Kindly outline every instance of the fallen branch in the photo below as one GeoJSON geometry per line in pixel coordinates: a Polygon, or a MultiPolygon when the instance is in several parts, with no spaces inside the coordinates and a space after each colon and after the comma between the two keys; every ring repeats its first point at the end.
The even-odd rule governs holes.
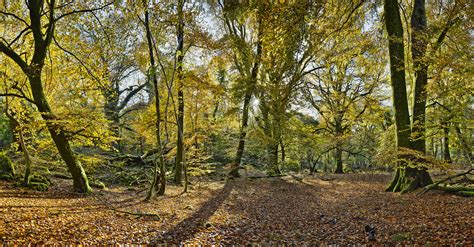
{"type": "Polygon", "coordinates": [[[268,178],[283,177],[287,175],[285,174],[279,174],[275,175],[271,175],[257,176],[248,176],[247,179],[253,179],[268,178]]]}
{"type": "Polygon", "coordinates": [[[468,170],[468,171],[453,175],[429,185],[423,188],[417,195],[422,195],[426,193],[428,191],[433,189],[444,190],[442,191],[452,192],[460,194],[463,190],[464,192],[462,194],[466,194],[465,192],[469,192],[467,194],[471,194],[473,191],[474,193],[474,188],[469,187],[455,186],[439,186],[442,184],[455,178],[468,175],[468,174],[472,174],[474,170],[474,168],[472,168],[468,170]]]}
{"type": "Polygon", "coordinates": [[[120,213],[142,217],[152,217],[156,220],[160,220],[160,218],[158,214],[149,213],[133,212],[121,210],[113,207],[109,207],[110,210],[120,213]]]}

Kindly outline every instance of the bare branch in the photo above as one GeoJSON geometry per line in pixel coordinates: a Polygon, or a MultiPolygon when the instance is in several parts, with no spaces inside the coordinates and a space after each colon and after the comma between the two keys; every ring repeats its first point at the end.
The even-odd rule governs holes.
{"type": "Polygon", "coordinates": [[[28,27],[30,27],[30,26],[26,21],[15,14],[3,11],[0,11],[0,15],[1,14],[13,17],[15,19],[23,23],[28,27]]]}
{"type": "Polygon", "coordinates": [[[101,10],[113,4],[114,2],[113,0],[112,2],[106,3],[106,4],[99,7],[90,9],[76,10],[69,12],[63,14],[58,17],[54,20],[55,22],[58,21],[63,18],[73,14],[84,13],[92,12],[94,11],[101,10]]]}
{"type": "Polygon", "coordinates": [[[2,41],[0,41],[0,51],[10,58],[16,63],[17,63],[22,70],[26,73],[28,70],[28,66],[26,62],[21,58],[19,54],[18,54],[14,51],[2,41]]]}

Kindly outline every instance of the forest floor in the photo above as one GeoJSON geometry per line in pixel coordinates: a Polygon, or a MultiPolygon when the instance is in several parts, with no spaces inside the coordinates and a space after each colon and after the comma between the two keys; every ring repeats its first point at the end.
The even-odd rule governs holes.
{"type": "Polygon", "coordinates": [[[436,192],[430,192],[422,196],[413,194],[403,195],[383,192],[390,177],[386,175],[349,174],[345,175],[288,176],[277,178],[243,179],[215,182],[194,182],[189,193],[181,194],[182,187],[168,186],[167,195],[158,198],[149,203],[143,202],[145,191],[135,191],[120,187],[98,190],[87,196],[71,193],[71,180],[55,179],[55,185],[46,192],[39,192],[15,187],[10,183],[0,181],[0,236],[4,244],[50,244],[55,243],[70,244],[181,243],[206,244],[279,244],[296,245],[368,243],[364,227],[369,224],[376,227],[376,240],[372,244],[423,243],[431,242],[446,244],[472,244],[474,240],[474,199],[436,192]],[[137,213],[154,213],[160,217],[131,215],[122,211],[137,213]]]}

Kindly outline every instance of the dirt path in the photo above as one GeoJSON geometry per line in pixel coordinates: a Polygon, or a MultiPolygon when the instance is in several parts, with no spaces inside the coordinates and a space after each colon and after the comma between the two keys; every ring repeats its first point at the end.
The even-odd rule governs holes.
{"type": "Polygon", "coordinates": [[[37,244],[60,243],[104,244],[109,243],[192,243],[214,244],[283,243],[300,245],[321,243],[332,244],[367,243],[364,226],[370,224],[376,227],[378,243],[424,243],[428,242],[447,243],[472,243],[474,234],[474,200],[457,196],[430,192],[421,198],[411,195],[401,196],[397,194],[382,192],[386,182],[367,182],[356,176],[339,176],[336,180],[326,181],[312,177],[297,179],[290,177],[193,184],[191,193],[179,195],[181,188],[171,187],[168,195],[157,199],[151,203],[142,202],[143,195],[123,188],[118,188],[95,192],[92,196],[83,196],[70,193],[69,181],[58,180],[53,188],[43,193],[16,188],[5,182],[0,182],[0,237],[6,243],[33,243],[37,244]],[[150,217],[139,217],[114,211],[112,207],[130,212],[155,213],[160,215],[160,220],[150,217]]]}

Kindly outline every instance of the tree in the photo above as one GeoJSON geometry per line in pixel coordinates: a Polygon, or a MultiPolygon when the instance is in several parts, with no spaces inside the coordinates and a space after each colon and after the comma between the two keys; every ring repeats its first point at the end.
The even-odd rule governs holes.
{"type": "Polygon", "coordinates": [[[324,130],[332,138],[334,145],[336,166],[335,173],[343,173],[343,161],[342,156],[343,152],[350,154],[352,153],[347,145],[352,128],[365,117],[364,113],[369,112],[367,108],[373,108],[379,104],[372,94],[381,83],[383,74],[381,63],[377,57],[380,50],[370,45],[372,43],[369,36],[363,33],[358,33],[359,26],[353,25],[353,27],[331,38],[330,45],[327,49],[328,54],[320,58],[321,69],[318,70],[306,76],[305,96],[312,107],[317,110],[318,114],[322,119],[320,129],[324,130]]]}
{"type": "Polygon", "coordinates": [[[260,117],[256,120],[264,135],[262,141],[267,150],[267,157],[266,161],[268,170],[272,173],[281,174],[278,155],[280,147],[284,158],[283,134],[285,130],[287,121],[291,118],[290,110],[298,91],[301,86],[304,76],[318,69],[312,62],[314,48],[309,30],[311,26],[303,20],[319,10],[319,6],[315,6],[309,1],[301,3],[286,4],[274,3],[264,4],[262,27],[262,51],[260,79],[256,90],[259,102],[260,117]]]}
{"type": "MultiPolygon", "coordinates": [[[[184,158],[184,104],[183,81],[183,71],[184,49],[184,14],[183,10],[185,1],[183,0],[178,0],[177,9],[177,18],[178,16],[176,27],[177,42],[176,61],[176,81],[178,92],[177,134],[177,138],[176,147],[177,145],[176,160],[175,172],[174,181],[177,183],[181,183],[182,179],[184,158]]],[[[184,168],[185,175],[186,177],[186,171],[184,168]]]]}
{"type": "MultiPolygon", "coordinates": [[[[395,115],[397,146],[399,152],[406,152],[413,147],[410,138],[411,132],[411,127],[408,106],[405,76],[405,58],[403,28],[398,4],[398,0],[385,0],[384,4],[385,22],[386,28],[388,35],[390,66],[393,103],[395,115]]],[[[391,183],[386,191],[401,192],[408,192],[420,187],[423,187],[432,183],[431,178],[425,167],[412,166],[406,161],[401,160],[398,165],[397,171],[391,183]]],[[[413,157],[408,156],[398,155],[402,159],[413,159],[413,157]]],[[[414,100],[418,100],[416,97],[414,100]]]]}
{"type": "Polygon", "coordinates": [[[249,126],[251,100],[255,91],[259,70],[262,51],[262,43],[261,39],[262,33],[262,25],[263,5],[256,2],[240,3],[229,1],[218,1],[222,11],[224,25],[232,55],[231,55],[233,64],[238,73],[240,83],[234,90],[243,90],[237,94],[243,98],[240,128],[237,149],[233,165],[229,174],[231,177],[239,177],[238,171],[244,154],[246,138],[249,126]],[[246,22],[240,21],[242,18],[247,20],[246,22]],[[251,31],[251,35],[247,35],[247,31],[251,31]]]}
{"type": "MultiPolygon", "coordinates": [[[[48,48],[52,42],[55,30],[56,22],[71,14],[77,13],[77,11],[63,13],[57,17],[55,16],[57,7],[54,0],[47,3],[39,0],[29,0],[26,4],[29,19],[29,23],[25,20],[13,13],[5,14],[17,20],[27,27],[18,33],[17,37],[29,34],[28,29],[33,34],[33,52],[29,63],[13,50],[12,44],[18,40],[17,38],[8,43],[2,40],[0,43],[0,51],[15,62],[22,70],[28,79],[34,102],[43,119],[45,120],[50,134],[62,158],[65,162],[73,178],[73,187],[76,192],[86,193],[91,191],[86,174],[83,168],[72,149],[64,128],[56,122],[59,120],[54,114],[47,100],[44,90],[42,80],[42,73],[47,55],[48,48]],[[48,23],[44,24],[42,19],[46,12],[47,14],[48,23]],[[48,11],[47,12],[42,11],[45,7],[48,11]]],[[[93,11],[91,10],[82,10],[81,12],[93,11]]]]}
{"type": "MultiPolygon", "coordinates": [[[[121,6],[115,6],[109,10],[103,10],[100,15],[93,15],[95,18],[86,18],[75,25],[82,31],[79,40],[74,40],[75,46],[79,46],[84,50],[90,51],[90,53],[76,53],[74,54],[80,64],[84,67],[95,82],[102,95],[105,99],[104,104],[104,112],[106,117],[110,122],[110,128],[115,139],[112,146],[117,150],[123,152],[120,144],[120,140],[123,124],[121,121],[125,115],[133,111],[144,107],[146,103],[142,101],[137,102],[131,105],[135,98],[151,84],[146,81],[137,79],[137,84],[132,83],[130,79],[142,77],[135,54],[138,49],[138,39],[136,33],[136,22],[125,8],[121,8],[121,6]]],[[[148,94],[152,97],[154,94],[148,94]]]]}
{"type": "Polygon", "coordinates": [[[157,192],[158,195],[162,195],[165,193],[166,181],[165,167],[163,153],[163,148],[161,138],[161,114],[160,101],[159,86],[157,77],[156,66],[155,62],[153,49],[154,49],[151,30],[150,29],[148,8],[148,4],[146,0],[143,0],[145,9],[144,13],[145,17],[144,19],[144,23],[146,34],[147,43],[149,52],[150,66],[148,74],[148,78],[153,82],[153,86],[155,99],[156,122],[155,123],[156,138],[156,142],[158,157],[155,161],[154,172],[153,180],[148,193],[146,200],[150,200],[154,197],[157,192]],[[159,172],[157,171],[159,166],[159,172]]]}

